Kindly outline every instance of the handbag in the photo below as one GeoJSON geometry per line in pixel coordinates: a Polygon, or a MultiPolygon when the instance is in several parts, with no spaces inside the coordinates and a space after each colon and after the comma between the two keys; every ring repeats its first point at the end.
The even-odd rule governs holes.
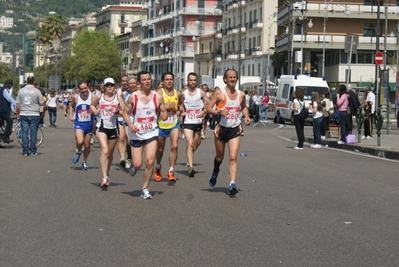
{"type": "Polygon", "coordinates": [[[346,144],[356,144],[356,135],[352,134],[348,134],[346,137],[346,144]]]}
{"type": "Polygon", "coordinates": [[[302,103],[298,100],[299,103],[302,108],[300,112],[298,114],[299,117],[305,119],[307,118],[309,113],[308,108],[301,104],[302,103]]]}

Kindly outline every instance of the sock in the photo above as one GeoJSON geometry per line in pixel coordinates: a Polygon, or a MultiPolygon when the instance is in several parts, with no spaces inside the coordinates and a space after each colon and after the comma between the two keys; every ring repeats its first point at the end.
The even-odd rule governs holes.
{"type": "Polygon", "coordinates": [[[230,181],[229,187],[230,186],[233,184],[235,184],[235,181],[230,181]]]}
{"type": "Polygon", "coordinates": [[[155,164],[155,168],[160,169],[161,167],[161,165],[159,164],[155,164]]]}
{"type": "Polygon", "coordinates": [[[127,156],[128,159],[132,159],[131,152],[131,148],[130,144],[126,144],[126,148],[127,156]]]}
{"type": "Polygon", "coordinates": [[[169,172],[173,172],[174,170],[174,168],[172,167],[170,167],[169,172]]]}
{"type": "Polygon", "coordinates": [[[219,168],[222,162],[221,160],[220,162],[216,160],[216,158],[215,156],[214,163],[214,168],[213,172],[216,173],[218,173],[220,169],[219,168]]]}

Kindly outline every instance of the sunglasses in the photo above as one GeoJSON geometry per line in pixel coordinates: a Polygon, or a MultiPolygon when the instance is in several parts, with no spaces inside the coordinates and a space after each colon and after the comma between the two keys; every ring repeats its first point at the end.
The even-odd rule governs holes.
{"type": "Polygon", "coordinates": [[[110,83],[105,84],[106,87],[111,87],[115,85],[111,83],[110,83]]]}

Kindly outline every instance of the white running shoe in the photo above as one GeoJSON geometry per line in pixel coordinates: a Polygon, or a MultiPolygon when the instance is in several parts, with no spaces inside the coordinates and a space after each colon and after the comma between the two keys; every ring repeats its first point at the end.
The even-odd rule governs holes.
{"type": "Polygon", "coordinates": [[[141,192],[141,198],[146,199],[151,199],[152,197],[153,196],[149,193],[148,189],[143,189],[141,192]]]}
{"type": "Polygon", "coordinates": [[[327,138],[325,136],[321,136],[321,140],[325,140],[327,138]]]}
{"type": "Polygon", "coordinates": [[[368,140],[372,140],[374,138],[370,136],[367,136],[366,139],[368,140]]]}
{"type": "Polygon", "coordinates": [[[340,140],[339,140],[336,142],[340,145],[344,144],[346,143],[340,140]]]}
{"type": "Polygon", "coordinates": [[[362,140],[366,139],[366,136],[363,135],[361,138],[362,140]]]}
{"type": "Polygon", "coordinates": [[[294,147],[295,150],[303,150],[303,147],[296,147],[298,146],[294,147]]]}

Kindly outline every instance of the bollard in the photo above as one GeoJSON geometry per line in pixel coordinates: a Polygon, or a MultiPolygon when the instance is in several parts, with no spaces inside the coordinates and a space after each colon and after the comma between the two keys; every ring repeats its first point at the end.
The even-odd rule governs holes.
{"type": "Polygon", "coordinates": [[[391,109],[390,101],[387,106],[387,113],[386,111],[387,121],[386,125],[387,129],[387,135],[389,135],[390,131],[390,107],[391,109]]]}
{"type": "Polygon", "coordinates": [[[381,146],[381,142],[380,138],[381,134],[381,130],[383,123],[383,116],[381,114],[381,108],[379,107],[375,116],[375,124],[377,132],[377,146],[381,146]]]}
{"type": "Polygon", "coordinates": [[[364,119],[363,108],[359,107],[357,112],[356,115],[356,119],[358,130],[358,141],[356,142],[361,143],[361,136],[362,128],[364,121],[364,119]]]}

